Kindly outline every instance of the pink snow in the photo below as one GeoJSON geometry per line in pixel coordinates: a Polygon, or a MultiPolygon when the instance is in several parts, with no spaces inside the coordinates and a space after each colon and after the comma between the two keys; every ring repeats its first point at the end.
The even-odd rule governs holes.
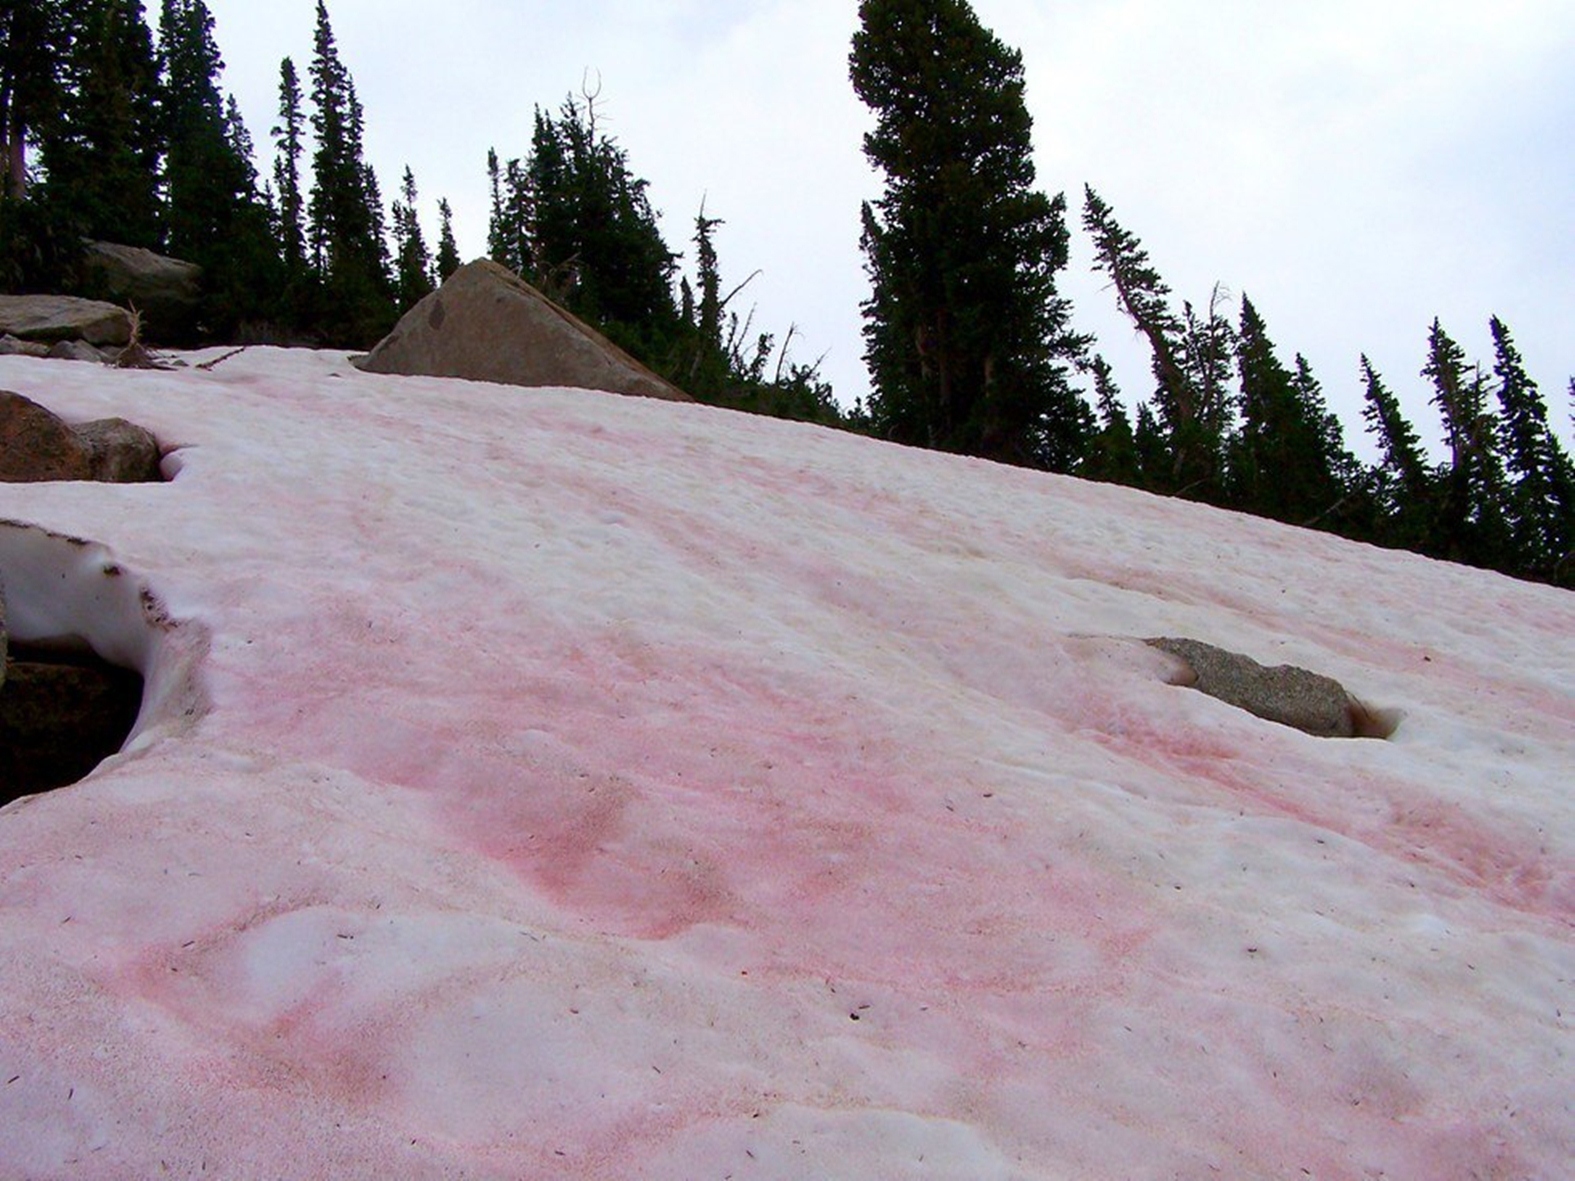
{"type": "Polygon", "coordinates": [[[0,357],[0,382],[74,421],[121,414],[172,447],[167,485],[0,485],[0,573],[24,630],[76,625],[94,645],[144,668],[150,691],[133,740],[86,781],[0,810],[0,1177],[673,1178],[1555,1178],[1575,1159],[1569,1026],[1575,958],[1570,780],[1575,763],[1575,595],[1205,508],[713,409],[604,395],[362,375],[337,353],[251,349],[206,371],[141,372],[0,357]],[[1315,740],[1167,683],[1168,659],[1132,640],[1179,634],[1335,676],[1369,705],[1403,716],[1392,740],[1315,740]]]}

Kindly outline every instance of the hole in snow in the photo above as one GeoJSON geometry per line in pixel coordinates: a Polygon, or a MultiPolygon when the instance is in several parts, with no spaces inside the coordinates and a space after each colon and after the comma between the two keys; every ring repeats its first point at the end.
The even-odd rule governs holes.
{"type": "Polygon", "coordinates": [[[202,646],[195,629],[176,626],[144,583],[117,563],[104,546],[23,523],[0,521],[0,654],[4,659],[4,676],[0,683],[0,803],[76,782],[92,772],[105,758],[145,743],[172,726],[184,727],[200,713],[194,671],[202,646]]]}

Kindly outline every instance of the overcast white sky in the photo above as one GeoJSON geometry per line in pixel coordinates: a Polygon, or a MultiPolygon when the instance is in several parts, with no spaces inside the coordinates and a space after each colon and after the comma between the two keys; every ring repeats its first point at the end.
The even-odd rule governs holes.
{"type": "MultiPolygon", "coordinates": [[[[1436,429],[1418,376],[1435,314],[1474,357],[1490,363],[1489,315],[1507,321],[1566,438],[1570,435],[1567,383],[1575,371],[1575,73],[1575,5],[1566,0],[1084,0],[974,0],[980,21],[1024,54],[1041,188],[1067,192],[1075,222],[1088,181],[1141,240],[1178,297],[1205,305],[1215,281],[1253,298],[1285,360],[1304,352],[1360,447],[1358,354],[1368,352],[1426,436],[1436,429]]],[[[795,357],[822,364],[844,403],[866,392],[858,307],[867,287],[857,246],[859,202],[880,190],[860,151],[869,118],[846,79],[856,0],[329,0],[337,42],[367,110],[367,152],[390,198],[407,163],[416,172],[430,241],[435,242],[437,198],[451,200],[462,255],[485,253],[488,146],[505,158],[527,154],[534,105],[556,106],[587,77],[600,85],[599,116],[649,183],[670,247],[685,250],[699,202],[727,221],[717,237],[725,281],[764,270],[741,299],[757,305],[757,326],[782,334],[796,322],[795,357]]],[[[291,54],[304,79],[312,50],[315,0],[208,0],[228,68],[222,84],[238,98],[268,171],[280,59],[291,54]]],[[[1090,265],[1089,247],[1079,228],[1064,286],[1133,402],[1151,392],[1146,357],[1090,265]]]]}

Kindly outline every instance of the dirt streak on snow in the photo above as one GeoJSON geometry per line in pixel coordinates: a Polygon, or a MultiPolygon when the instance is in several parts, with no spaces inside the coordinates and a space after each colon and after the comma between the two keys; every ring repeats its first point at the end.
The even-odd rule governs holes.
{"type": "Polygon", "coordinates": [[[0,811],[0,1174],[38,1177],[331,1175],[341,1177],[1553,1177],[1575,1156],[1567,1027],[1575,890],[1567,774],[1575,762],[1575,606],[1568,594],[1147,496],[692,406],[357,373],[340,354],[249,350],[208,372],[140,373],[0,358],[0,381],[74,420],[124,414],[176,447],[165,487],[36,485],[0,487],[0,517],[96,541],[179,622],[139,739],[81,785],[0,811]],[[1164,658],[1121,637],[1177,633],[1320,670],[1405,719],[1392,742],[1311,740],[1166,683],[1164,658]]]}

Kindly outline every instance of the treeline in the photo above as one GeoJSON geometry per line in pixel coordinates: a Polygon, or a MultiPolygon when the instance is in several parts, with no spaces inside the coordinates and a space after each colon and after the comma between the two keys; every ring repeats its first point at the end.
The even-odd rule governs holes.
{"type": "Polygon", "coordinates": [[[1306,358],[1283,359],[1258,308],[1245,296],[1234,306],[1218,287],[1206,308],[1176,303],[1142,247],[1092,188],[1085,188],[1082,225],[1120,306],[1151,353],[1153,385],[1131,415],[1092,339],[1073,330],[1070,305],[1055,284],[1070,255],[1066,200],[1036,190],[1022,57],[981,26],[967,0],[863,0],[850,63],[854,88],[877,117],[865,154],[885,178],[884,194],[863,210],[863,246],[874,289],[863,310],[871,377],[870,430],[896,440],[1129,485],[1575,588],[1575,468],[1549,423],[1547,405],[1501,320],[1489,323],[1496,351],[1490,365],[1474,364],[1436,320],[1418,359],[1449,450],[1441,463],[1430,461],[1398,399],[1364,356],[1365,420],[1381,458],[1373,465],[1356,460],[1306,358]]]}
{"type": "MultiPolygon", "coordinates": [[[[310,61],[304,80],[291,57],[281,61],[271,169],[260,176],[254,148],[235,101],[220,90],[223,65],[204,0],[161,0],[156,41],[141,0],[17,0],[0,10],[0,291],[80,290],[83,241],[108,240],[168,253],[204,267],[204,301],[197,339],[368,347],[460,264],[448,200],[438,201],[439,231],[434,252],[421,226],[416,178],[407,166],[389,204],[363,150],[365,114],[352,77],[339,55],[326,4],[319,0],[310,61]]],[[[790,360],[791,328],[781,346],[728,308],[739,288],[724,293],[713,235],[722,222],[700,211],[695,222],[695,278],[679,276],[680,255],[663,243],[643,181],[632,174],[625,151],[596,126],[594,98],[587,97],[551,114],[538,110],[529,154],[501,169],[494,152],[487,163],[493,198],[489,251],[697,398],[750,410],[841,425],[845,418],[817,367],[790,360]]]]}
{"type": "MultiPolygon", "coordinates": [[[[1056,279],[1071,257],[1068,202],[1036,189],[1021,56],[980,25],[967,0],[862,0],[850,63],[853,87],[877,117],[864,151],[885,179],[884,194],[861,211],[871,293],[863,306],[870,403],[843,410],[815,366],[791,360],[792,327],[780,343],[735,306],[751,280],[724,282],[715,239],[724,222],[701,207],[693,220],[691,267],[662,237],[647,189],[622,147],[599,127],[592,93],[536,113],[531,140],[517,156],[488,152],[489,256],[525,277],[673,382],[704,401],[865,431],[894,441],[1120,483],[1567,586],[1575,586],[1575,471],[1504,323],[1492,319],[1493,359],[1475,364],[1436,321],[1417,357],[1448,451],[1435,463],[1383,377],[1363,357],[1364,418],[1380,459],[1358,461],[1304,356],[1285,360],[1256,305],[1215,292],[1206,307],[1176,303],[1140,243],[1088,187],[1080,222],[1121,307],[1151,351],[1153,385],[1130,412],[1092,338],[1078,332],[1056,279]]],[[[0,290],[71,290],[85,238],[148,246],[204,266],[203,339],[368,346],[460,264],[448,201],[439,201],[436,249],[423,232],[416,178],[407,166],[389,203],[363,153],[365,114],[320,0],[307,73],[282,61],[271,165],[264,176],[234,99],[224,96],[212,18],[202,0],[161,0],[156,42],[140,0],[12,0],[0,17],[0,290]]]]}

